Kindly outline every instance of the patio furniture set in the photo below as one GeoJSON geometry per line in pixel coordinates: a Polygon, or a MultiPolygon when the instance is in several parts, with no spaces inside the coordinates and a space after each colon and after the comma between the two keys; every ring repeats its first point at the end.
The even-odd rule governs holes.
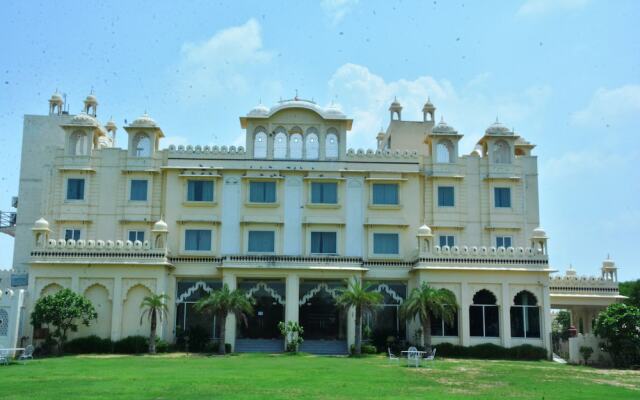
{"type": "Polygon", "coordinates": [[[31,345],[29,345],[25,348],[0,348],[0,364],[8,365],[10,361],[17,352],[22,352],[16,359],[23,362],[30,359],[33,359],[33,355],[34,347],[31,345]]]}
{"type": "MultiPolygon", "coordinates": [[[[435,360],[436,351],[437,349],[433,347],[432,351],[419,351],[416,347],[411,347],[405,351],[401,351],[402,359],[406,354],[407,364],[408,367],[420,367],[422,361],[427,362],[435,360]]],[[[392,353],[390,348],[388,348],[388,357],[390,362],[395,362],[399,363],[400,358],[392,353]]]]}

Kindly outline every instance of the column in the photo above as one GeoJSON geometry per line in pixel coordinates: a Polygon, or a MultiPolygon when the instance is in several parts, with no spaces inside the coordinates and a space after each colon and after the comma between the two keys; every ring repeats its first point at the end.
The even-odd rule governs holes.
{"type": "MultiPolygon", "coordinates": [[[[541,327],[541,333],[542,337],[543,345],[548,351],[550,358],[551,356],[552,349],[551,336],[551,332],[552,326],[550,308],[550,292],[549,285],[545,284],[543,287],[542,304],[541,327]]],[[[573,312],[571,312],[572,316],[573,319],[573,312]]]]}
{"type": "Polygon", "coordinates": [[[112,311],[111,334],[111,340],[115,341],[121,339],[122,319],[123,304],[122,283],[122,277],[115,277],[114,279],[112,301],[112,311]]]}
{"type": "MultiPolygon", "coordinates": [[[[231,351],[234,351],[235,347],[236,329],[236,318],[234,314],[228,314],[226,321],[226,327],[224,339],[225,343],[229,343],[231,346],[231,351]]],[[[230,291],[236,290],[237,286],[237,282],[236,275],[227,271],[223,271],[223,284],[226,284],[229,288],[230,291]]]]}
{"type": "MultiPolygon", "coordinates": [[[[347,312],[346,318],[347,318],[347,348],[350,349],[352,344],[355,344],[356,326],[356,322],[355,307],[350,307],[347,312]]],[[[356,280],[360,280],[359,276],[354,276],[350,279],[356,280]]]]}
{"type": "Polygon", "coordinates": [[[289,274],[286,278],[286,295],[285,316],[286,322],[291,321],[295,322],[299,322],[299,276],[295,274],[289,274]]]}
{"type": "Polygon", "coordinates": [[[465,282],[461,282],[461,298],[460,302],[461,312],[460,324],[461,346],[470,346],[470,329],[469,310],[470,300],[468,284],[465,282]]]}
{"type": "Polygon", "coordinates": [[[505,282],[506,283],[502,283],[502,300],[500,310],[501,339],[501,343],[503,347],[511,347],[510,317],[511,299],[510,300],[509,284],[505,282]]]}

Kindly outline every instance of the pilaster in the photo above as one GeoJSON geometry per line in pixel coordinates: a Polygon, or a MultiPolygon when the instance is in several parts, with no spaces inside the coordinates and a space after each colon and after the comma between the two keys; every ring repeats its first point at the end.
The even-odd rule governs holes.
{"type": "Polygon", "coordinates": [[[469,314],[470,299],[469,296],[469,288],[467,282],[462,282],[461,285],[460,313],[461,317],[460,323],[461,331],[461,346],[470,346],[470,337],[469,314]]]}
{"type": "Polygon", "coordinates": [[[118,276],[114,278],[112,302],[112,311],[111,334],[111,340],[115,341],[121,339],[122,325],[123,297],[122,290],[122,278],[118,276]]]}
{"type": "Polygon", "coordinates": [[[505,282],[501,284],[502,290],[502,300],[500,308],[500,321],[501,343],[503,347],[511,347],[511,336],[510,313],[511,303],[509,287],[508,283],[505,282]]]}
{"type": "MultiPolygon", "coordinates": [[[[236,318],[234,314],[229,314],[226,320],[225,343],[229,343],[233,352],[235,348],[236,328],[236,318]]],[[[237,282],[236,275],[227,271],[223,271],[223,284],[227,284],[231,292],[237,288],[237,282]]]]}

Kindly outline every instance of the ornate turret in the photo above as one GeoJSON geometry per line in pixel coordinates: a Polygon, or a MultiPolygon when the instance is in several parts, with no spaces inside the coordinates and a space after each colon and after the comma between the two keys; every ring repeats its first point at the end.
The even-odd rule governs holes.
{"type": "Polygon", "coordinates": [[[62,115],[64,107],[64,101],[62,95],[58,93],[57,89],[56,92],[54,92],[49,100],[49,115],[62,115]]]}
{"type": "Polygon", "coordinates": [[[97,115],[97,111],[98,101],[92,90],[90,94],[88,95],[84,101],[84,112],[89,115],[96,117],[97,115]]]}
{"type": "Polygon", "coordinates": [[[417,235],[419,248],[419,256],[422,257],[429,255],[432,251],[433,241],[433,234],[431,228],[424,224],[419,227],[417,235]]]}
{"type": "Polygon", "coordinates": [[[389,108],[390,114],[390,120],[393,121],[395,115],[395,119],[399,121],[401,120],[401,113],[403,108],[401,104],[398,102],[397,98],[394,98],[394,100],[391,104],[389,108]]]}
{"type": "Polygon", "coordinates": [[[423,115],[423,122],[434,122],[435,118],[435,112],[436,108],[435,107],[431,102],[429,97],[427,101],[425,104],[422,109],[423,115]]]}
{"type": "Polygon", "coordinates": [[[609,255],[606,260],[603,261],[601,269],[603,279],[612,281],[617,282],[617,267],[615,266],[615,262],[609,258],[609,255]]]}

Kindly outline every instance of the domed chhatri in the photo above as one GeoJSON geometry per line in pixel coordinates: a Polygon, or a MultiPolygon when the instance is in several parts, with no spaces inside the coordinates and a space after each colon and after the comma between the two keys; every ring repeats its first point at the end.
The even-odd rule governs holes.
{"type": "Polygon", "coordinates": [[[84,102],[87,103],[92,103],[96,104],[98,103],[97,98],[94,94],[90,94],[85,98],[84,102]]]}
{"type": "Polygon", "coordinates": [[[343,116],[345,115],[342,111],[340,107],[336,104],[332,102],[330,105],[325,108],[325,113],[326,115],[337,116],[343,116]]]}
{"type": "Polygon", "coordinates": [[[443,134],[455,134],[458,132],[451,126],[450,126],[445,122],[443,117],[441,117],[441,121],[432,129],[432,133],[443,134]]]}
{"type": "Polygon", "coordinates": [[[154,232],[168,232],[168,226],[166,222],[164,220],[160,219],[154,224],[153,229],[154,232]]]}
{"type": "Polygon", "coordinates": [[[135,127],[157,127],[157,122],[153,119],[145,112],[145,113],[133,121],[130,125],[130,126],[135,127]]]}
{"type": "Polygon", "coordinates": [[[428,98],[426,103],[424,104],[423,108],[423,112],[425,112],[435,110],[435,107],[430,100],[430,98],[428,98]]]}
{"type": "Polygon", "coordinates": [[[428,236],[432,235],[432,231],[430,227],[429,227],[425,224],[424,224],[418,228],[418,236],[428,236]]]}
{"type": "Polygon", "coordinates": [[[35,221],[33,230],[49,230],[50,224],[49,226],[49,222],[45,219],[42,217],[35,221]]]}
{"type": "Polygon", "coordinates": [[[73,117],[70,122],[70,124],[77,125],[94,126],[98,125],[98,123],[96,119],[92,116],[84,112],[81,112],[73,117]]]}
{"type": "Polygon", "coordinates": [[[485,133],[491,135],[513,135],[513,132],[503,124],[499,122],[498,118],[495,119],[497,120],[486,129],[485,133]]]}
{"type": "Polygon", "coordinates": [[[264,105],[260,103],[251,110],[248,115],[251,116],[267,116],[269,113],[269,108],[264,105]]]}
{"type": "Polygon", "coordinates": [[[105,127],[107,130],[108,131],[116,130],[117,128],[117,126],[113,120],[114,119],[110,119],[106,124],[105,127]]]}
{"type": "Polygon", "coordinates": [[[56,91],[57,92],[53,93],[50,99],[51,102],[59,102],[63,101],[63,98],[61,94],[56,91]]]}
{"type": "Polygon", "coordinates": [[[545,231],[542,227],[538,227],[533,230],[533,232],[532,237],[535,238],[541,238],[539,239],[547,238],[547,236],[545,231]]]}

